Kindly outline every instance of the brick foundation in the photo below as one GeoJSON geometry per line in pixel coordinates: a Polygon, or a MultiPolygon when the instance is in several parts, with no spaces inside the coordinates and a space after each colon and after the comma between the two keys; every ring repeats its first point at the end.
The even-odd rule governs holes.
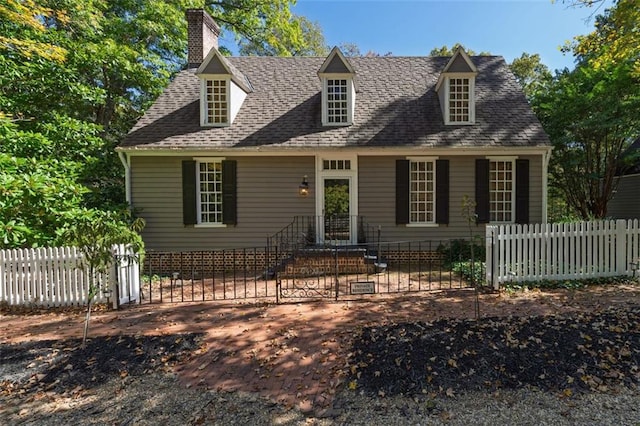
{"type": "MultiPolygon", "coordinates": [[[[268,253],[263,249],[237,249],[235,250],[180,252],[149,252],[145,254],[143,273],[149,275],[171,276],[177,272],[182,279],[199,278],[206,278],[222,274],[235,274],[261,275],[276,264],[275,253],[268,253]]],[[[334,250],[318,250],[304,251],[293,257],[279,256],[285,259],[279,271],[282,277],[319,275],[336,274],[336,260],[334,250]]],[[[419,262],[430,265],[441,265],[443,258],[441,253],[434,251],[382,250],[381,259],[391,267],[419,262]]],[[[339,274],[362,274],[375,272],[374,260],[365,258],[365,249],[338,251],[337,265],[339,274]]]]}

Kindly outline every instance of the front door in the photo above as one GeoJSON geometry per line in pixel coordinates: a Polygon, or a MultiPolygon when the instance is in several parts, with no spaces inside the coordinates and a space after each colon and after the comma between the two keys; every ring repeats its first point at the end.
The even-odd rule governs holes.
{"type": "Polygon", "coordinates": [[[358,194],[357,156],[341,154],[337,155],[327,154],[316,158],[318,190],[316,194],[316,214],[318,219],[316,229],[316,241],[321,244],[334,245],[356,244],[357,240],[358,194]]]}
{"type": "Polygon", "coordinates": [[[324,196],[323,207],[323,222],[324,242],[328,244],[337,245],[341,245],[350,243],[352,238],[350,202],[351,198],[350,193],[350,178],[331,177],[323,179],[323,192],[324,196]]]}

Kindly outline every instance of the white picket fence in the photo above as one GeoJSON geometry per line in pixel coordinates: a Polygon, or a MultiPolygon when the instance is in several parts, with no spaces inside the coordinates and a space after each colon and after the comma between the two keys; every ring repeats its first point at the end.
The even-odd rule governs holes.
{"type": "MultiPolygon", "coordinates": [[[[71,306],[86,305],[89,287],[89,275],[82,265],[83,256],[80,250],[74,247],[46,248],[0,250],[0,301],[13,305],[60,306],[71,306]]],[[[113,247],[114,261],[109,272],[98,276],[99,290],[93,301],[97,303],[112,303],[115,309],[119,304],[139,301],[140,288],[139,273],[139,263],[130,249],[121,245],[113,247]]]]}
{"type": "Polygon", "coordinates": [[[636,220],[599,221],[570,223],[519,225],[494,225],[486,227],[486,258],[487,282],[497,288],[501,283],[531,281],[546,279],[553,280],[593,278],[635,274],[640,260],[640,222],[636,220]]]}

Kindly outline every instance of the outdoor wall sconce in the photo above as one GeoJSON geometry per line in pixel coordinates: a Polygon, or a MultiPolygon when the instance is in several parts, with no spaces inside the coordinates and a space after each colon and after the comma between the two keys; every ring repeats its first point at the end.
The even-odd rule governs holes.
{"type": "Polygon", "coordinates": [[[307,175],[304,175],[302,181],[298,188],[299,195],[303,197],[304,197],[308,196],[309,192],[309,184],[307,179],[307,175]]]}

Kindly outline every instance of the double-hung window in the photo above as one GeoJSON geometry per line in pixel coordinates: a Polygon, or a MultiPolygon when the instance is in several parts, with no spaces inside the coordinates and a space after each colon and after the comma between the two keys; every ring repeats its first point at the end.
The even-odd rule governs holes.
{"type": "Polygon", "coordinates": [[[183,221],[185,225],[219,226],[236,225],[237,221],[237,161],[213,157],[204,157],[182,161],[183,221]]]}
{"type": "Polygon", "coordinates": [[[349,122],[348,107],[348,79],[327,79],[326,86],[326,94],[327,98],[326,102],[327,114],[327,122],[333,124],[346,124],[349,122]]]}
{"type": "Polygon", "coordinates": [[[467,123],[471,122],[471,107],[470,90],[471,86],[469,78],[449,78],[449,121],[452,123],[467,123]]]}
{"type": "Polygon", "coordinates": [[[197,193],[198,223],[203,224],[223,224],[223,216],[222,169],[222,160],[198,161],[197,185],[198,191],[197,193]]]}
{"type": "Polygon", "coordinates": [[[435,160],[410,160],[409,182],[410,188],[409,194],[410,198],[409,215],[409,222],[417,224],[428,224],[435,223],[436,219],[436,211],[435,207],[436,203],[435,178],[436,180],[435,167],[435,160]]]}
{"type": "Polygon", "coordinates": [[[226,125],[229,123],[229,106],[228,102],[229,96],[228,81],[223,79],[207,79],[205,82],[205,97],[204,101],[205,113],[205,124],[217,126],[226,125]]]}
{"type": "Polygon", "coordinates": [[[489,171],[489,210],[491,222],[505,222],[509,223],[514,221],[515,196],[515,192],[514,172],[515,174],[514,160],[510,159],[500,160],[490,160],[489,171]]]}

